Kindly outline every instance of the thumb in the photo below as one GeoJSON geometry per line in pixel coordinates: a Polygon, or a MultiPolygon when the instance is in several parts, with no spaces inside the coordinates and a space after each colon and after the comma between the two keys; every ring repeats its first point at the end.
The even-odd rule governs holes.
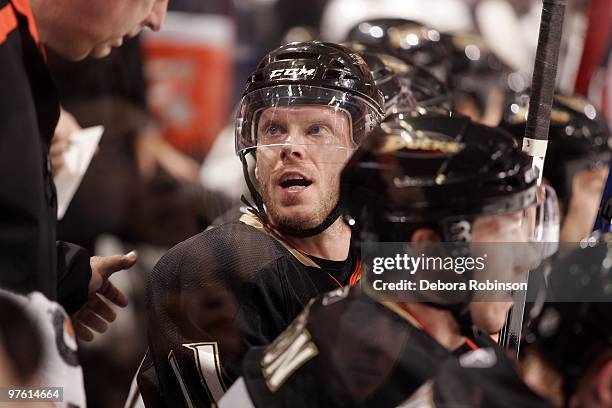
{"type": "Polygon", "coordinates": [[[124,255],[117,255],[101,257],[91,257],[91,263],[92,269],[99,273],[103,279],[107,279],[109,277],[115,272],[129,268],[135,264],[138,258],[138,255],[136,251],[131,251],[124,255]]]}

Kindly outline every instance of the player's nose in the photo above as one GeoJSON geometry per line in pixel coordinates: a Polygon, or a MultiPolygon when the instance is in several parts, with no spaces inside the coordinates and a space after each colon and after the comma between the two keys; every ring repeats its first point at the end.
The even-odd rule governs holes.
{"type": "Polygon", "coordinates": [[[148,16],[144,19],[143,25],[148,27],[154,31],[158,31],[160,30],[164,20],[167,12],[168,0],[157,0],[151,11],[148,16]]]}

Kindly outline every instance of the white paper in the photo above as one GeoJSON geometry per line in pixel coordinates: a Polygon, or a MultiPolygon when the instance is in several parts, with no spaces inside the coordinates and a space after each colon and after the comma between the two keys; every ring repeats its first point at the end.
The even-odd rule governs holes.
{"type": "Polygon", "coordinates": [[[58,220],[62,219],[92,159],[104,130],[104,126],[95,126],[72,133],[69,137],[70,145],[68,149],[64,154],[64,166],[60,172],[54,177],[57,193],[58,214],[58,220]]]}

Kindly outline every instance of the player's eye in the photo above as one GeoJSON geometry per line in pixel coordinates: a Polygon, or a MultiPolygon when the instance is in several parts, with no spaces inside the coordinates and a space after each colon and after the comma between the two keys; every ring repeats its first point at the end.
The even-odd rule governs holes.
{"type": "Polygon", "coordinates": [[[308,134],[311,135],[323,135],[328,133],[328,131],[326,127],[324,125],[316,124],[317,125],[312,125],[308,130],[308,134]]]}
{"type": "Polygon", "coordinates": [[[277,124],[271,123],[272,124],[268,124],[265,128],[265,135],[270,136],[278,136],[282,134],[284,130],[281,126],[277,124]]]}

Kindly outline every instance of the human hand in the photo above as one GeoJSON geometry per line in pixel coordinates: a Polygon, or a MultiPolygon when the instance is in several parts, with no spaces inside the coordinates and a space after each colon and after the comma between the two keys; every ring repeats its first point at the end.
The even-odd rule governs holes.
{"type": "Polygon", "coordinates": [[[116,313],[113,309],[103,298],[118,306],[123,307],[127,306],[128,302],[127,295],[115,286],[108,278],[113,274],[121,270],[127,269],[134,265],[138,259],[138,255],[134,250],[127,254],[102,257],[95,256],[90,259],[92,274],[88,289],[89,295],[87,303],[77,312],[72,317],[75,333],[80,340],[87,341],[93,340],[94,336],[92,330],[99,333],[103,333],[108,329],[108,324],[114,321],[116,317],[116,313]]]}

